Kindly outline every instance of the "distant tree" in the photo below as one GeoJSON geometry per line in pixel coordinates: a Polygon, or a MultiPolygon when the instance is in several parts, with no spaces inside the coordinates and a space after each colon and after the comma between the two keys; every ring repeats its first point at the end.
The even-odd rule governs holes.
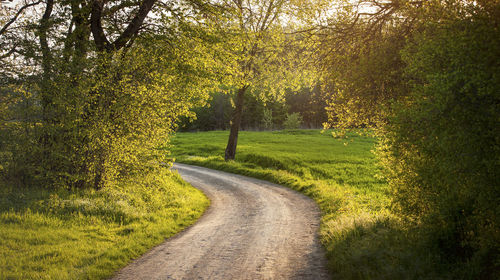
{"type": "MultiPolygon", "coordinates": [[[[192,109],[197,117],[186,117],[181,119],[179,129],[180,131],[207,130],[224,130],[230,128],[230,118],[233,111],[231,104],[231,100],[232,95],[225,94],[217,92],[211,94],[211,98],[208,102],[207,106],[199,107],[192,109]]],[[[244,130],[249,129],[262,129],[281,128],[286,117],[289,107],[284,100],[269,100],[265,101],[256,94],[247,94],[245,97],[245,108],[242,113],[240,128],[244,130]],[[267,123],[262,122],[267,117],[267,123]]]]}
{"type": "Polygon", "coordinates": [[[273,128],[273,118],[272,113],[273,113],[271,109],[264,108],[262,121],[262,125],[264,129],[268,130],[272,130],[273,128]]]}
{"type": "Polygon", "coordinates": [[[179,131],[197,131],[224,130],[228,129],[232,109],[230,101],[230,97],[226,94],[219,92],[210,92],[210,98],[205,106],[193,108],[194,115],[183,117],[179,120],[179,131]]]}
{"type": "Polygon", "coordinates": [[[299,113],[303,118],[303,124],[310,128],[322,128],[323,124],[327,121],[327,117],[326,110],[327,105],[325,97],[322,91],[320,86],[316,86],[312,88],[306,87],[296,92],[287,91],[287,93],[284,99],[288,108],[288,113],[299,113]]]}

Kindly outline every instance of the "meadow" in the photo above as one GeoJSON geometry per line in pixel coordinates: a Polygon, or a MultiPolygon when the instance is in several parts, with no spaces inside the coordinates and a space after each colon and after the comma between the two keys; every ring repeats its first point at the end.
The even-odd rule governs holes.
{"type": "Polygon", "coordinates": [[[271,132],[241,131],[239,137],[235,161],[224,161],[224,151],[228,135],[228,131],[196,132],[178,133],[172,140],[172,156],[178,162],[208,167],[258,178],[284,185],[303,193],[316,201],[322,212],[320,235],[322,243],[325,247],[330,269],[334,279],[413,279],[438,277],[439,273],[435,270],[436,256],[430,255],[409,243],[407,233],[390,211],[390,191],[383,175],[382,169],[374,153],[377,140],[373,137],[350,133],[341,138],[334,137],[332,131],[310,130],[285,130],[271,132]]]}
{"type": "Polygon", "coordinates": [[[17,188],[3,184],[0,188],[0,279],[105,279],[129,262],[197,220],[208,206],[209,201],[201,192],[181,180],[177,174],[166,170],[161,175],[140,177],[98,190],[92,189],[53,189],[32,187],[28,189],[17,188]]]}
{"type": "MultiPolygon", "coordinates": [[[[169,148],[175,161],[217,169],[263,179],[290,187],[314,199],[320,207],[322,214],[320,237],[325,248],[332,276],[341,279],[407,279],[440,278],[447,268],[435,265],[440,259],[411,243],[407,232],[390,212],[390,191],[374,152],[377,142],[375,138],[351,133],[341,138],[332,137],[332,131],[308,130],[285,130],[268,132],[240,131],[236,160],[227,162],[223,158],[228,132],[222,131],[191,133],[178,133],[172,138],[169,148]]],[[[158,176],[142,176],[101,189],[55,189],[31,187],[27,190],[2,183],[0,190],[0,279],[105,279],[135,258],[197,220],[210,203],[203,194],[186,183],[175,173],[165,170],[158,176]]]]}

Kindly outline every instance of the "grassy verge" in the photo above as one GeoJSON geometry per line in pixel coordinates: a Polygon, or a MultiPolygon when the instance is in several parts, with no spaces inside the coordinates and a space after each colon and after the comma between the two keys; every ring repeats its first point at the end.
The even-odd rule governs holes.
{"type": "Polygon", "coordinates": [[[182,181],[178,175],[165,170],[165,173],[154,177],[138,178],[136,182],[129,182],[100,190],[54,190],[31,188],[27,190],[13,188],[4,185],[0,187],[0,279],[102,279],[110,276],[118,269],[156,245],[194,222],[210,203],[202,193],[182,181]]]}
{"type": "Polygon", "coordinates": [[[225,162],[223,158],[228,132],[223,131],[192,133],[178,133],[172,142],[172,155],[180,162],[208,167],[263,179],[287,186],[299,191],[313,198],[321,208],[322,216],[320,235],[327,252],[330,268],[335,279],[403,279],[428,277],[432,278],[434,273],[431,264],[434,260],[424,252],[418,252],[408,243],[406,233],[388,209],[390,203],[388,186],[381,175],[381,169],[372,151],[376,143],[376,139],[349,133],[345,139],[335,139],[330,132],[321,133],[317,130],[294,130],[292,131],[260,132],[240,132],[237,155],[235,161],[225,162]]]}

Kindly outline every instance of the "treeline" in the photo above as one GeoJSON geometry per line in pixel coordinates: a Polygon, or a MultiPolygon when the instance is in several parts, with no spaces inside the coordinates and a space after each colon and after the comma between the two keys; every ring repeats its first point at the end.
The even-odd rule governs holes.
{"type": "MultiPolygon", "coordinates": [[[[279,101],[275,97],[264,99],[258,95],[247,95],[245,99],[241,122],[241,128],[244,130],[261,130],[310,128],[323,128],[323,124],[327,121],[326,109],[326,100],[322,94],[319,86],[311,88],[304,88],[296,92],[288,91],[279,101]]],[[[192,109],[196,116],[180,118],[178,131],[197,131],[226,130],[230,128],[230,122],[233,111],[232,100],[234,96],[223,93],[216,92],[210,94],[208,105],[192,109]]]]}

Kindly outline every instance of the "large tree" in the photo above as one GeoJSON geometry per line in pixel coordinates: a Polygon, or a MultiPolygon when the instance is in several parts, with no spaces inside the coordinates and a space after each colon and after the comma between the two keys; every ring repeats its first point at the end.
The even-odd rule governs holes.
{"type": "Polygon", "coordinates": [[[3,122],[1,127],[8,130],[3,135],[15,135],[8,141],[3,141],[2,150],[8,150],[1,159],[11,172],[10,178],[18,178],[26,184],[29,180],[41,180],[44,184],[53,185],[102,187],[108,182],[135,172],[150,170],[168,162],[163,151],[157,149],[165,144],[178,116],[189,114],[188,108],[204,100],[211,66],[207,68],[210,51],[203,43],[207,36],[201,27],[202,21],[199,11],[201,1],[175,2],[150,0],[138,1],[53,1],[26,1],[10,7],[2,17],[2,41],[7,50],[0,57],[11,67],[4,72],[3,92],[11,96],[20,97],[21,103],[11,107],[22,108],[22,112],[3,122]]]}

